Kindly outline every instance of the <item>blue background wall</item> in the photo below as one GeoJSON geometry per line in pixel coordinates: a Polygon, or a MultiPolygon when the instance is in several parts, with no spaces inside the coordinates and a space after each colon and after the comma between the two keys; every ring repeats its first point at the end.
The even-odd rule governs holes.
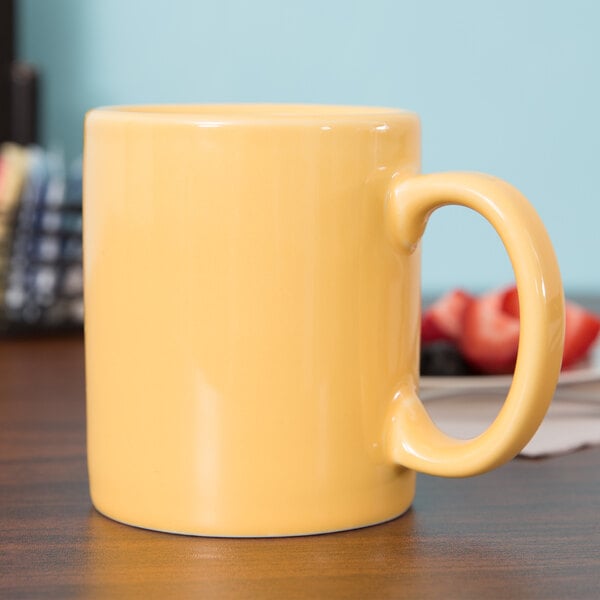
{"type": "MultiPolygon", "coordinates": [[[[511,181],[527,195],[539,211],[553,237],[568,293],[600,293],[600,191],[597,181],[600,157],[600,2],[593,0],[305,0],[21,0],[19,11],[19,56],[40,66],[44,79],[42,115],[44,143],[63,147],[68,157],[80,153],[83,112],[96,105],[145,102],[314,102],[397,106],[417,111],[423,119],[423,171],[458,169],[488,171],[511,181]]],[[[510,266],[489,225],[468,211],[449,207],[435,214],[425,236],[423,287],[428,295],[460,284],[476,291],[512,280],[510,266]]]]}

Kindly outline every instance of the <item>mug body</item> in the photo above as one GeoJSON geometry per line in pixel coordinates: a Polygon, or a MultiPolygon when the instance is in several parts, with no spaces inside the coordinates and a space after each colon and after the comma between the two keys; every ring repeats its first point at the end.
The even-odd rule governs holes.
{"type": "Polygon", "coordinates": [[[90,112],[85,121],[84,224],[85,316],[89,477],[93,503],[99,511],[116,520],[150,529],[211,536],[265,536],[306,534],[354,528],[388,520],[408,510],[414,494],[414,472],[394,464],[383,452],[384,421],[395,389],[417,383],[420,297],[419,252],[403,255],[394,251],[383,229],[386,194],[393,177],[409,177],[419,172],[419,125],[415,114],[387,109],[318,106],[244,105],[111,107],[90,112]]]}

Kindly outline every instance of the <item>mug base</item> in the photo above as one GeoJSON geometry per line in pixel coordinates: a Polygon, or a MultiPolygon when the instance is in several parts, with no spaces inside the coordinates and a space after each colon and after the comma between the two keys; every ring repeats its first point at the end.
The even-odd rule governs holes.
{"type": "Polygon", "coordinates": [[[310,536],[323,535],[366,528],[383,524],[394,520],[406,514],[411,508],[411,503],[398,513],[385,518],[361,524],[311,531],[299,531],[295,532],[243,534],[217,533],[214,532],[206,533],[198,531],[176,530],[155,527],[151,527],[131,522],[117,518],[105,513],[96,506],[93,507],[100,515],[114,522],[131,527],[144,530],[183,536],[203,537],[207,538],[230,539],[254,539],[277,538],[310,536]]]}

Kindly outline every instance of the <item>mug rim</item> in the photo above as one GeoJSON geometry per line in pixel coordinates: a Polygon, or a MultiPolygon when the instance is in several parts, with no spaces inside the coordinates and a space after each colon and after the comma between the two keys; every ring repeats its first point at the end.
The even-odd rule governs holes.
{"type": "Polygon", "coordinates": [[[417,113],[398,108],[371,106],[328,104],[264,103],[219,103],[215,104],[191,103],[157,103],[155,104],[134,104],[102,106],[89,110],[85,118],[96,117],[120,120],[147,121],[162,121],[192,123],[199,126],[212,127],[241,124],[305,124],[316,123],[320,124],[337,123],[384,123],[389,120],[407,119],[411,120],[418,119],[417,113]]]}

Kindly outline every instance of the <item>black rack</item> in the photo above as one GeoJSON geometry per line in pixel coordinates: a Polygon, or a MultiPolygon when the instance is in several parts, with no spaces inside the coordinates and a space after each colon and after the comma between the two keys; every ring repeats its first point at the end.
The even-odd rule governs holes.
{"type": "Polygon", "coordinates": [[[38,142],[38,74],[35,68],[31,65],[16,60],[16,13],[14,0],[0,0],[0,143],[10,141],[25,145],[38,142]]]}
{"type": "Polygon", "coordinates": [[[14,4],[13,0],[2,0],[0,3],[0,143],[9,140],[11,136],[11,129],[10,70],[15,57],[15,21],[14,4]]]}

